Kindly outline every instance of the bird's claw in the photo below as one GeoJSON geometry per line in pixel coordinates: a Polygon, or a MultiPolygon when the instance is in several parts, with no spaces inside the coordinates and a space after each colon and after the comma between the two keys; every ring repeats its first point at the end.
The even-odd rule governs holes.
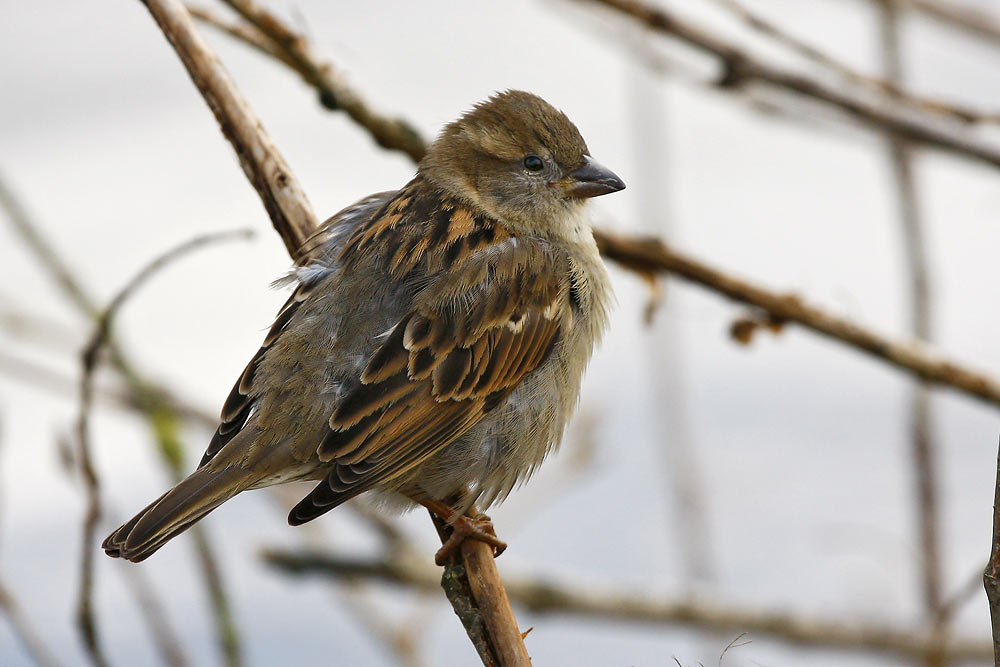
{"type": "Polygon", "coordinates": [[[440,566],[445,565],[451,555],[468,537],[485,543],[493,547],[495,557],[499,557],[507,547],[506,543],[498,538],[490,517],[481,514],[475,517],[461,515],[452,525],[452,533],[435,555],[435,563],[440,566]]]}

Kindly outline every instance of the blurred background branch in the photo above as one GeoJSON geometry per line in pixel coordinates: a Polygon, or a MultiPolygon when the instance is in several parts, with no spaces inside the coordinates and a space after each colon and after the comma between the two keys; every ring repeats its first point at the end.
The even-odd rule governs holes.
{"type": "MultiPolygon", "coordinates": [[[[989,647],[955,620],[974,592],[964,578],[950,595],[945,556],[951,539],[941,498],[949,480],[938,479],[947,443],[933,443],[929,386],[945,386],[994,408],[1000,403],[1000,383],[989,374],[945,358],[923,344],[932,337],[930,287],[922,187],[914,162],[928,147],[990,170],[1000,165],[1000,151],[989,132],[1000,119],[995,104],[952,101],[941,95],[916,93],[904,81],[899,29],[902,15],[913,15],[995,46],[1000,44],[995,13],[951,0],[867,0],[880,19],[876,45],[885,74],[866,72],[828,47],[758,10],[764,4],[741,0],[710,0],[697,4],[655,4],[634,0],[577,0],[563,5],[600,27],[603,42],[673,82],[683,81],[714,90],[716,98],[745,100],[784,127],[794,124],[828,130],[846,118],[873,135],[889,157],[900,226],[913,342],[882,335],[849,319],[738,277],[744,270],[706,263],[676,250],[674,232],[660,239],[597,231],[604,257],[656,284],[660,273],[682,278],[750,307],[733,322],[733,338],[747,343],[757,330],[779,332],[789,321],[906,372],[916,387],[909,399],[908,435],[916,492],[912,509],[920,539],[914,560],[922,594],[920,619],[896,618],[892,621],[848,622],[796,612],[770,612],[766,602],[749,606],[653,593],[655,586],[633,590],[624,581],[599,586],[586,575],[510,577],[507,589],[515,603],[533,612],[730,632],[745,631],[791,644],[825,646],[934,665],[986,661],[989,647]],[[702,5],[711,5],[752,37],[801,61],[801,66],[778,65],[726,31],[695,18],[702,5]],[[659,43],[684,44],[684,56],[698,55],[713,67],[708,78],[659,43]]],[[[417,603],[411,616],[390,622],[392,604],[379,604],[380,580],[439,595],[435,571],[414,560],[413,552],[427,552],[408,538],[397,521],[359,509],[363,527],[382,539],[376,556],[334,556],[294,550],[267,551],[269,567],[287,573],[317,572],[339,583],[348,611],[393,661],[410,666],[422,664],[421,644],[429,643],[428,617],[417,603]]],[[[194,34],[177,3],[148,0],[147,5],[181,54],[233,146],[290,252],[295,253],[316,223],[304,192],[270,140],[257,134],[261,125],[221,68],[204,67],[209,50],[194,34]]],[[[237,17],[228,19],[207,8],[191,8],[191,14],[295,71],[316,92],[324,109],[342,112],[377,144],[417,162],[426,151],[426,141],[414,122],[377,108],[349,82],[346,71],[319,57],[305,31],[250,0],[224,0],[237,17]]],[[[186,422],[213,429],[215,416],[146,374],[113,337],[105,342],[113,375],[106,387],[90,376],[88,394],[142,414],[156,441],[158,462],[175,479],[184,473],[180,428],[186,422]]],[[[68,394],[74,379],[48,358],[68,352],[79,332],[20,304],[4,303],[0,326],[11,338],[35,344],[47,354],[44,363],[7,348],[0,352],[0,374],[49,392],[68,394]]],[[[1,179],[0,205],[33,258],[90,326],[102,307],[1,179]]],[[[214,632],[223,662],[240,665],[244,651],[217,560],[202,530],[193,533],[198,562],[213,608],[214,632]]],[[[186,664],[186,636],[170,627],[155,585],[130,576],[128,581],[164,664],[186,664]]],[[[12,590],[19,582],[5,579],[0,585],[0,608],[34,660],[43,665],[58,663],[45,634],[33,628],[12,590]]],[[[567,495],[590,474],[559,477],[543,495],[551,502],[567,495]]],[[[590,413],[585,439],[600,441],[601,420],[590,413]]],[[[693,484],[706,495],[715,491],[712,472],[693,484]]],[[[592,468],[602,471],[607,462],[598,448],[592,468]]],[[[529,524],[533,514],[521,508],[521,518],[529,524]]],[[[986,590],[996,593],[988,570],[986,590]]],[[[537,485],[523,493],[540,495],[537,485]]]]}

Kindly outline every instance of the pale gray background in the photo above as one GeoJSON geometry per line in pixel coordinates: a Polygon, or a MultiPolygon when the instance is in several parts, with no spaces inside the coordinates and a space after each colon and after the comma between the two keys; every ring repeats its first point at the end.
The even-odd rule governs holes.
{"type": "MultiPolygon", "coordinates": [[[[680,362],[658,367],[648,357],[660,340],[641,326],[647,291],[634,275],[613,271],[619,301],[612,328],[588,375],[581,407],[593,429],[594,457],[566,486],[566,466],[582,440],[572,428],[565,449],[493,516],[510,547],[500,569],[603,582],[676,597],[692,590],[713,600],[827,616],[913,624],[919,613],[909,454],[903,425],[907,380],[901,374],[794,327],[741,349],[726,337],[727,326],[740,311],[710,293],[672,281],[666,286],[680,362]],[[714,578],[696,583],[685,573],[657,420],[665,398],[650,391],[652,373],[681,379],[686,423],[699,457],[714,560],[714,578]]],[[[902,267],[891,185],[881,138],[845,126],[821,131],[756,115],[729,97],[644,73],[618,41],[636,33],[585,18],[576,5],[538,2],[298,2],[267,3],[297,23],[379,108],[401,111],[428,135],[491,91],[512,87],[533,90],[567,112],[583,131],[594,155],[631,185],[627,191],[595,202],[595,217],[629,231],[668,223],[676,245],[777,289],[788,289],[892,335],[905,332],[902,267]],[[663,106],[661,130],[637,140],[635,101],[663,106]],[[640,221],[639,203],[655,191],[662,221],[640,221]],[[662,157],[662,173],[641,168],[640,143],[662,157]]],[[[86,282],[105,300],[153,255],[198,233],[250,225],[257,240],[202,250],[159,275],[122,312],[119,334],[147,371],[214,412],[285,297],[267,286],[290,262],[212,117],[141,2],[4,1],[0,29],[0,168],[86,282]]],[[[75,416],[75,403],[1,375],[0,572],[67,664],[84,661],[71,618],[76,582],[82,491],[61,472],[54,442],[75,416]]],[[[224,563],[250,664],[391,664],[388,654],[356,623],[331,588],[315,580],[286,580],[261,567],[254,554],[261,545],[300,544],[308,531],[286,527],[285,512],[268,494],[252,493],[229,503],[206,520],[224,563]]],[[[1000,240],[998,172],[949,157],[923,153],[917,179],[928,220],[940,346],[956,358],[1000,375],[994,256],[1000,240]]],[[[320,109],[313,92],[282,67],[213,32],[211,41],[324,217],[368,193],[400,186],[413,171],[405,157],[380,150],[345,118],[320,109]]],[[[948,392],[936,393],[947,589],[965,582],[987,555],[998,427],[997,411],[948,392]]],[[[521,614],[536,665],[619,665],[714,664],[732,636],[521,614]]],[[[907,22],[907,56],[916,89],[1000,109],[1000,51],[916,20],[907,22]]],[[[93,424],[97,462],[112,513],[124,519],[167,487],[140,419],[102,407],[93,424]]],[[[0,304],[54,318],[81,333],[59,352],[5,335],[7,349],[75,375],[85,329],[5,225],[0,225],[0,304]]],[[[753,5],[852,64],[870,70],[877,60],[875,17],[867,3],[847,0],[763,0],[753,5]]],[[[156,582],[198,665],[214,663],[213,638],[189,538],[180,538],[140,567],[156,582]]],[[[109,653],[116,664],[151,664],[153,652],[117,569],[131,565],[99,558],[97,604],[109,653]]],[[[893,663],[882,658],[795,648],[757,638],[726,656],[725,665],[872,665],[893,663]]],[[[425,638],[429,664],[473,664],[476,658],[449,608],[436,600],[425,638]]],[[[316,529],[343,551],[365,550],[372,542],[346,512],[334,512],[316,529]]],[[[959,617],[962,635],[988,636],[986,601],[981,595],[959,617]]],[[[741,32],[699,1],[671,3],[735,36],[741,32]]],[[[28,664],[5,624],[0,623],[0,665],[28,664]]],[[[433,552],[433,532],[423,513],[406,518],[406,529],[433,552]]],[[[211,434],[191,429],[186,435],[192,466],[211,434]]],[[[382,601],[405,616],[407,600],[386,592],[382,601]]]]}

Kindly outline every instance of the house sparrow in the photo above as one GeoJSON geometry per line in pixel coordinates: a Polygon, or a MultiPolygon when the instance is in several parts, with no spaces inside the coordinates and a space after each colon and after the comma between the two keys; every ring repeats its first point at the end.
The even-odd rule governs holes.
{"type": "MultiPolygon", "coordinates": [[[[306,242],[305,259],[289,276],[296,288],[223,405],[220,424],[197,470],[114,532],[102,544],[108,555],[139,562],[239,492],[294,480],[322,480],[289,514],[290,525],[304,524],[363,492],[373,491],[389,506],[412,507],[419,503],[454,526],[457,541],[469,535],[503,548],[488,522],[473,507],[488,508],[529,477],[558,442],[578,399],[583,371],[606,326],[611,289],[586,216],[586,199],[624,189],[624,182],[594,160],[577,128],[565,115],[534,94],[508,90],[490,98],[444,128],[408,184],[399,190],[372,195],[333,216],[306,242]]],[[[438,552],[439,563],[455,542],[438,552]]]]}

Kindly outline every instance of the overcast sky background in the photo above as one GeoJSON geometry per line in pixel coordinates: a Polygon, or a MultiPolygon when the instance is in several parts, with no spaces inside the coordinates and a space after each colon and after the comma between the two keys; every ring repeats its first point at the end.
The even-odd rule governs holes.
{"type": "MultiPolygon", "coordinates": [[[[727,339],[728,325],[743,311],[700,289],[669,281],[666,312],[677,349],[668,364],[651,352],[662,340],[641,325],[648,291],[638,277],[613,269],[618,302],[611,331],[590,368],[580,408],[587,428],[571,428],[565,447],[525,488],[491,514],[509,547],[500,570],[590,581],[676,598],[692,591],[711,600],[806,615],[911,625],[920,617],[910,460],[905,430],[906,377],[794,326],[743,349],[727,339]],[[712,552],[710,581],[692,582],[686,573],[657,423],[664,408],[656,377],[675,378],[702,480],[712,552]],[[595,447],[583,467],[572,467],[587,440],[595,447]]],[[[573,3],[326,2],[267,2],[308,34],[316,51],[336,62],[376,108],[402,113],[427,135],[497,89],[520,88],[539,93],[575,120],[596,158],[623,177],[630,189],[594,202],[595,219],[624,232],[669,225],[669,240],[682,249],[775,289],[790,290],[895,337],[906,333],[903,267],[888,163],[881,138],[847,126],[792,124],[755,113],[729,95],[683,85],[642,69],[617,41],[637,36],[612,21],[592,20],[573,3]],[[650,108],[663,117],[655,132],[635,129],[650,108]]],[[[180,260],[151,281],[121,312],[118,335],[147,372],[214,413],[286,296],[267,285],[290,265],[284,249],[203,102],[141,2],[6,1],[0,30],[0,170],[87,285],[105,301],[153,256],[199,233],[245,227],[256,229],[256,240],[213,247],[180,260]]],[[[71,620],[77,582],[82,493],[60,468],[55,440],[72,428],[74,386],[61,397],[0,373],[0,574],[67,665],[85,660],[71,620]]],[[[307,529],[288,528],[284,514],[302,487],[281,504],[268,493],[243,494],[205,520],[224,565],[250,664],[394,664],[330,587],[315,580],[288,580],[264,568],[254,554],[259,547],[319,540],[350,554],[372,549],[372,540],[347,511],[332,513],[307,529]]],[[[933,264],[936,343],[951,356],[1000,377],[1000,317],[995,276],[1000,186],[996,170],[922,151],[917,174],[933,264]]],[[[400,187],[414,171],[408,159],[379,149],[345,117],[321,110],[312,91],[282,67],[213,32],[208,37],[324,218],[367,193],[400,187]]],[[[997,410],[940,390],[934,402],[940,461],[946,589],[951,592],[969,579],[987,556],[998,428],[997,410]]],[[[732,636],[521,613],[535,665],[619,665],[714,664],[732,636]]],[[[1000,109],[1000,50],[918,20],[905,21],[906,66],[915,90],[1000,109]]],[[[86,328],[5,224],[0,226],[0,308],[48,317],[75,333],[56,348],[4,332],[5,350],[75,376],[86,328]]],[[[104,406],[93,419],[95,452],[113,528],[168,487],[141,419],[104,406]]],[[[855,66],[872,72],[877,60],[876,16],[861,0],[761,0],[752,6],[855,66]]],[[[140,567],[159,589],[196,665],[214,662],[213,636],[189,537],[181,537],[140,567]]],[[[97,604],[109,654],[116,664],[151,664],[155,657],[119,571],[132,565],[99,557],[97,604]]],[[[803,649],[752,636],[753,643],[728,652],[725,665],[888,665],[891,659],[803,649]]],[[[428,664],[473,664],[472,649],[444,599],[430,598],[425,642],[428,664]]],[[[963,637],[988,637],[986,598],[981,595],[965,607],[955,628],[963,637]]],[[[735,37],[742,32],[700,1],[671,4],[735,37]]],[[[30,664],[4,623],[0,623],[0,665],[30,664]]],[[[403,525],[432,554],[435,538],[425,515],[414,513],[403,525]]],[[[401,618],[413,613],[410,597],[379,591],[380,601],[401,618]]],[[[185,432],[191,466],[211,434],[192,427],[185,432]]]]}

